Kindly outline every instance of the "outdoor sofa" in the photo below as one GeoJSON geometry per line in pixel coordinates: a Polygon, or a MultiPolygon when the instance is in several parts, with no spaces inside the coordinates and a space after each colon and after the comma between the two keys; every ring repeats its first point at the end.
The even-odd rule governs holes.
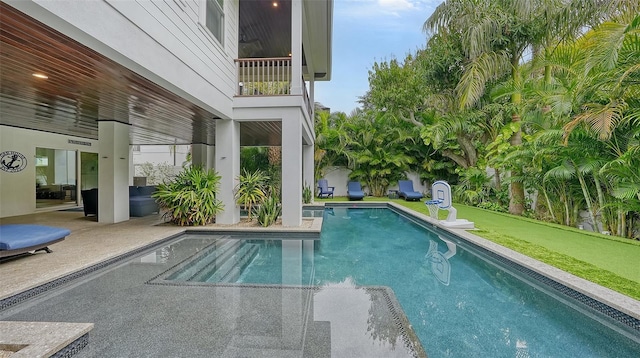
{"type": "MultiPolygon", "coordinates": [[[[154,186],[129,186],[129,205],[130,217],[140,217],[159,212],[159,206],[154,198],[150,195],[158,189],[154,186]]],[[[95,189],[83,190],[81,193],[83,200],[85,217],[86,215],[98,215],[98,188],[93,188],[95,189]]]]}
{"type": "Polygon", "coordinates": [[[142,217],[159,212],[159,206],[154,198],[151,197],[152,193],[158,189],[154,186],[129,186],[129,208],[131,217],[142,217]]]}

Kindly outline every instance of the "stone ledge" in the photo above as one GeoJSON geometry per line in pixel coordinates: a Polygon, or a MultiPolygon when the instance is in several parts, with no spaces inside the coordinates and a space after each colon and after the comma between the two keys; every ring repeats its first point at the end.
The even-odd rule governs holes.
{"type": "Polygon", "coordinates": [[[31,358],[36,357],[49,357],[64,349],[71,344],[88,333],[94,327],[93,323],[38,322],[6,321],[0,321],[0,351],[12,352],[7,357],[16,358],[27,357],[31,358]]]}

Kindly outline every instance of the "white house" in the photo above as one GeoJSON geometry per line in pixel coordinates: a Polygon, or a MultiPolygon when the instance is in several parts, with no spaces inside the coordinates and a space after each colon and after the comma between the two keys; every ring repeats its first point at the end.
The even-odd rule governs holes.
{"type": "Polygon", "coordinates": [[[241,145],[281,145],[282,152],[283,225],[300,226],[302,221],[301,202],[303,182],[313,183],[313,110],[315,81],[330,81],[333,0],[101,0],[91,1],[1,0],[0,9],[0,217],[14,216],[79,204],[81,189],[99,187],[99,222],[115,223],[129,219],[128,187],[132,182],[132,148],[141,145],[193,145],[193,162],[214,168],[222,177],[220,195],[226,210],[216,218],[221,223],[239,222],[239,209],[233,198],[233,190],[239,171],[239,154],[241,145]]]}

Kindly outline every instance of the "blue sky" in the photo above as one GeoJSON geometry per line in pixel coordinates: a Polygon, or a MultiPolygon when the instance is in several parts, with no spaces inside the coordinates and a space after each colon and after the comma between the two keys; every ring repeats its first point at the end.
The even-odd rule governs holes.
{"type": "Polygon", "coordinates": [[[443,0],[334,0],[333,37],[333,55],[332,80],[328,82],[315,82],[315,101],[331,108],[331,111],[340,111],[348,114],[358,106],[357,99],[368,91],[368,72],[372,67],[373,63],[388,60],[395,57],[402,61],[407,54],[425,46],[426,36],[422,31],[422,24],[443,0]]]}

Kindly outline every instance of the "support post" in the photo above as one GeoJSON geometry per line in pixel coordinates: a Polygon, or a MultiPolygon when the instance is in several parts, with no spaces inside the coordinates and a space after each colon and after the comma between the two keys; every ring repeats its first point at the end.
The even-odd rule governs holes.
{"type": "Polygon", "coordinates": [[[104,223],[115,223],[129,220],[129,199],[128,195],[129,175],[129,125],[115,121],[103,121],[98,122],[99,153],[98,204],[98,221],[104,223]]]}
{"type": "Polygon", "coordinates": [[[302,225],[302,139],[301,114],[287,114],[282,120],[282,173],[289,173],[282,176],[282,222],[284,226],[298,227],[302,225]]]}
{"type": "Polygon", "coordinates": [[[240,207],[235,203],[234,192],[237,178],[239,174],[240,162],[240,128],[239,123],[233,120],[225,120],[221,119],[216,122],[216,138],[215,161],[215,167],[221,178],[218,197],[224,205],[224,211],[216,216],[216,223],[227,224],[234,224],[240,222],[240,207]]]}

